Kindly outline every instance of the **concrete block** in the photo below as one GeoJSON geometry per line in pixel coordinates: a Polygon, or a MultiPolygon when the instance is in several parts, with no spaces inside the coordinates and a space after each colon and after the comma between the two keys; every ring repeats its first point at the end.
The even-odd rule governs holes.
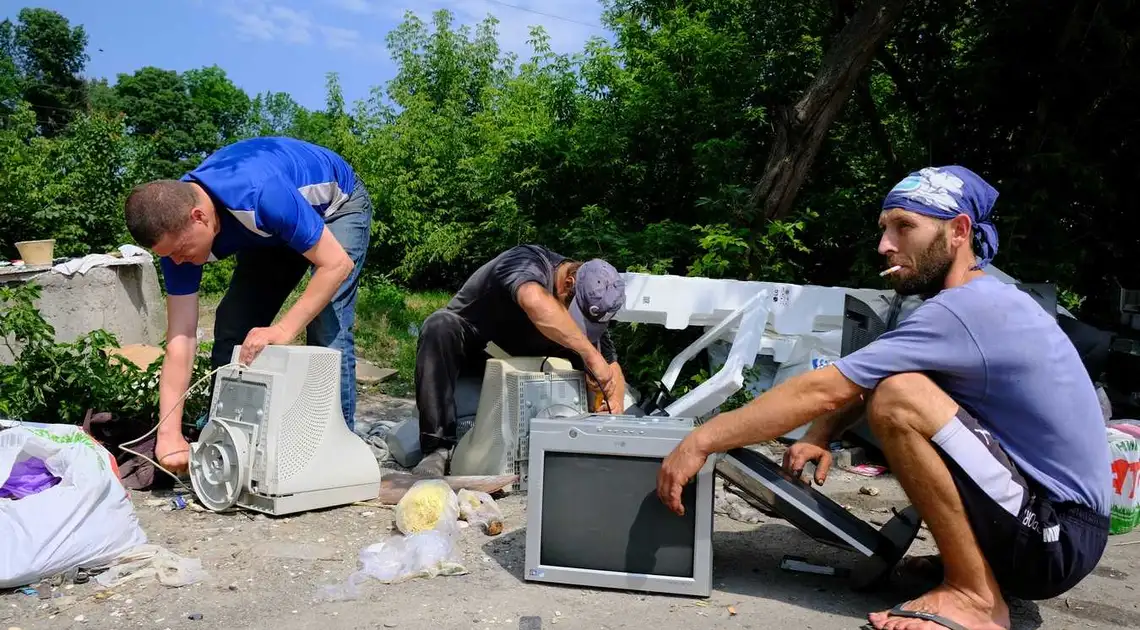
{"type": "Polygon", "coordinates": [[[382,368],[363,359],[358,358],[356,366],[356,379],[358,384],[373,384],[381,382],[397,374],[397,370],[389,368],[382,368]]]}
{"type": "MultiPolygon", "coordinates": [[[[102,329],[114,334],[121,345],[136,344],[158,345],[164,340],[166,320],[165,302],[160,289],[156,270],[152,261],[141,261],[137,264],[124,264],[92,268],[84,274],[63,275],[42,267],[22,270],[6,268],[0,274],[0,285],[34,282],[42,287],[41,297],[37,305],[42,315],[56,330],[56,342],[70,342],[92,331],[102,329]]],[[[4,344],[0,344],[0,363],[11,363],[13,357],[4,344]]]]}

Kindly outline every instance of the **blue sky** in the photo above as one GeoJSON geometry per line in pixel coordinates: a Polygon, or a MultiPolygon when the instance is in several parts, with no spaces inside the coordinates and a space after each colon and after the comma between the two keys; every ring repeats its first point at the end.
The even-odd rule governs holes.
{"type": "Polygon", "coordinates": [[[179,71],[217,64],[250,96],[267,90],[288,92],[301,104],[312,109],[324,106],[325,73],[338,71],[347,101],[366,98],[371,87],[384,85],[396,72],[385,46],[385,35],[400,22],[405,11],[411,9],[427,21],[434,10],[447,7],[454,14],[457,24],[475,24],[491,13],[498,19],[499,45],[524,57],[530,52],[526,42],[530,25],[542,25],[550,36],[552,47],[558,52],[578,52],[592,36],[611,37],[600,25],[602,5],[596,0],[322,0],[7,0],[0,9],[0,18],[15,18],[21,7],[32,6],[57,10],[74,25],[83,25],[89,37],[87,76],[106,77],[113,83],[116,75],[150,65],[179,71]]]}

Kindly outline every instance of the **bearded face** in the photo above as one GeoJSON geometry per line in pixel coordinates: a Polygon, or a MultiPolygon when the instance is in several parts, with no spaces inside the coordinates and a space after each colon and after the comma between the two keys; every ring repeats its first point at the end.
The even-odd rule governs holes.
{"type": "Polygon", "coordinates": [[[893,289],[901,295],[932,296],[944,288],[947,276],[951,269],[954,259],[947,222],[898,209],[892,209],[881,216],[880,222],[883,232],[878,252],[888,258],[888,267],[897,265],[901,268],[888,277],[893,289]]]}

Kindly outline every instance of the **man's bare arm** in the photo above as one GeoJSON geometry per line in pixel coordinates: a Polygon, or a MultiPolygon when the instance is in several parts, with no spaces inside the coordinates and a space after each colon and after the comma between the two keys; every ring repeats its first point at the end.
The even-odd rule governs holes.
{"type": "Polygon", "coordinates": [[[167,344],[159,381],[159,435],[175,435],[181,438],[181,429],[183,402],[182,397],[189,386],[197,344],[196,334],[199,304],[197,294],[189,295],[172,295],[167,297],[167,344]]]}
{"type": "Polygon", "coordinates": [[[657,491],[659,498],[675,513],[684,515],[681,499],[682,488],[700,469],[712,454],[771,440],[826,414],[842,409],[860,397],[862,390],[844,376],[833,364],[792,378],[761,395],[745,406],[716,416],[691,433],[677,445],[664,461],[658,474],[657,491]]]}
{"type": "Polygon", "coordinates": [[[303,254],[316,268],[305,290],[296,303],[288,310],[277,324],[268,327],[251,329],[242,344],[239,361],[249,366],[267,345],[289,343],[328,305],[345,279],[352,273],[355,264],[326,226],[318,242],[303,254]]]}
{"type": "Polygon", "coordinates": [[[865,399],[861,396],[838,409],[813,420],[811,426],[801,440],[822,446],[825,446],[844,432],[860,418],[865,408],[865,399]]]}
{"type": "Polygon", "coordinates": [[[326,226],[317,243],[303,255],[314,265],[314,273],[305,290],[293,307],[289,309],[280,321],[280,325],[290,339],[296,337],[330,302],[343,282],[347,279],[354,269],[354,262],[326,226]]]}
{"type": "Polygon", "coordinates": [[[707,455],[774,439],[819,417],[832,414],[833,418],[828,424],[844,415],[836,413],[861,398],[863,390],[849,380],[834,366],[829,366],[789,379],[740,408],[716,416],[691,434],[692,442],[702,454],[707,455]]]}
{"type": "Polygon", "coordinates": [[[597,373],[601,368],[608,372],[608,366],[598,349],[593,346],[571,317],[568,310],[538,282],[527,282],[517,289],[517,302],[542,334],[556,343],[573,351],[583,358],[590,370],[597,373]]]}

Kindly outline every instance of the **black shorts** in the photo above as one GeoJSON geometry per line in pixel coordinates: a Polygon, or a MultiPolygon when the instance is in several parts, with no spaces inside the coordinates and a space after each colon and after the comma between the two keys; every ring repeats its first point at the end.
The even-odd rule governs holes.
{"type": "Polygon", "coordinates": [[[991,435],[968,412],[960,408],[956,418],[934,436],[934,446],[948,466],[962,500],[974,534],[1004,593],[1021,599],[1040,600],[1054,597],[1070,589],[1083,579],[1098,564],[1107,544],[1110,518],[1085,506],[1071,502],[1051,502],[1043,488],[1022,474],[991,435]]]}

